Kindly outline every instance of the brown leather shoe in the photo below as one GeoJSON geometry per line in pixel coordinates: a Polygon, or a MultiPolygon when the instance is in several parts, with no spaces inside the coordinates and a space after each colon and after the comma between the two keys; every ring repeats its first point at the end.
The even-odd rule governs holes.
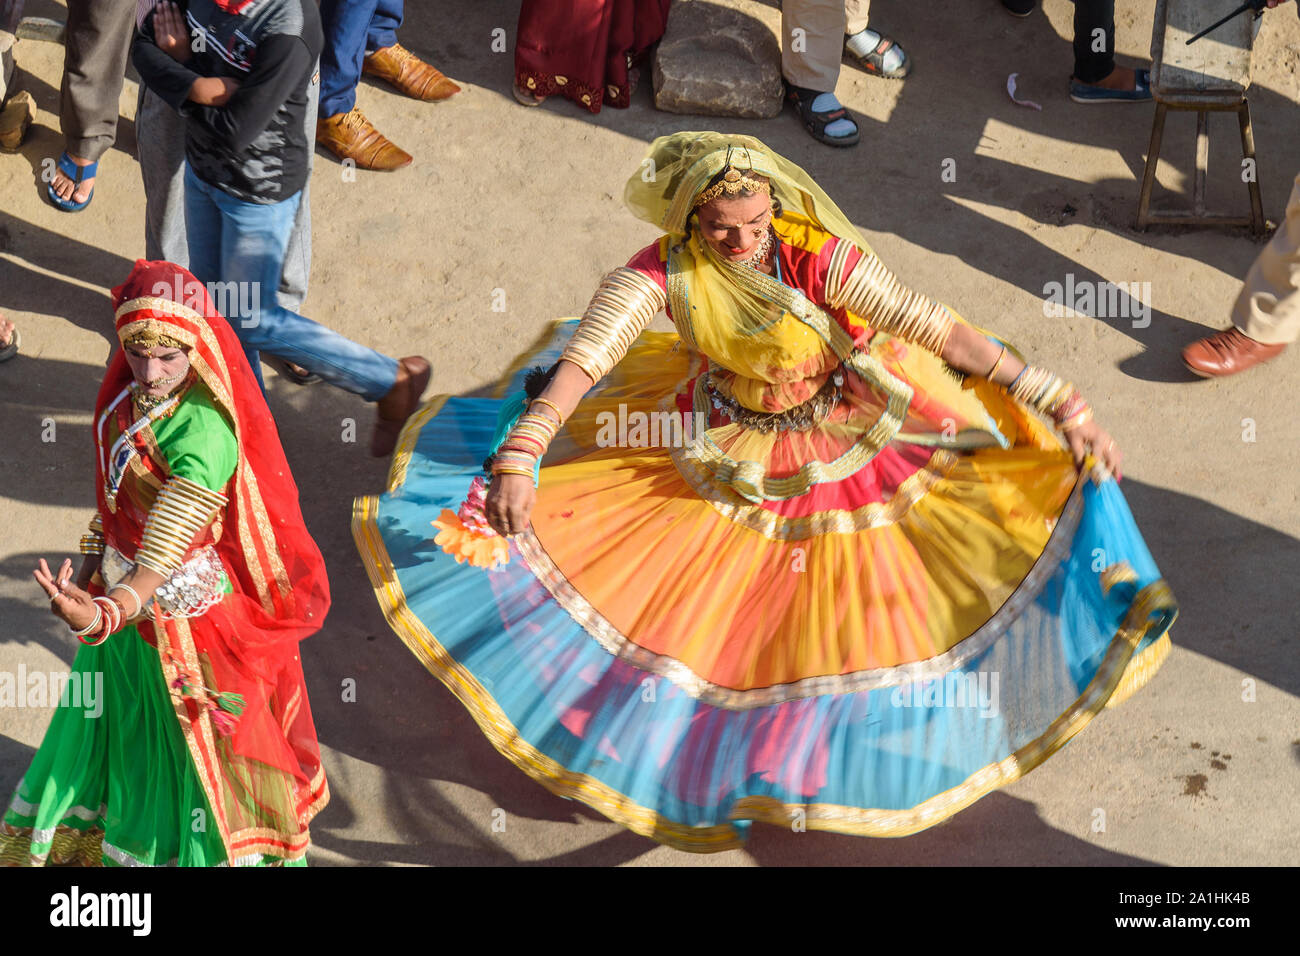
{"type": "Polygon", "coordinates": [[[412,163],[412,156],[396,146],[373,127],[358,108],[317,121],[317,143],[324,146],[341,159],[350,159],[362,169],[387,171],[404,167],[412,163]]]}
{"type": "Polygon", "coordinates": [[[435,68],[421,60],[399,44],[368,53],[363,62],[363,72],[384,80],[406,95],[425,101],[444,100],[459,92],[461,88],[435,68]]]}
{"type": "Polygon", "coordinates": [[[1202,377],[1217,377],[1238,373],[1277,356],[1286,348],[1284,344],[1270,345],[1262,343],[1248,337],[1234,326],[1226,330],[1196,341],[1182,349],[1183,362],[1191,372],[1202,377]]]}
{"type": "Polygon", "coordinates": [[[393,387],[377,404],[378,415],[371,443],[371,455],[377,457],[384,457],[392,453],[404,424],[419,406],[421,397],[429,382],[431,371],[430,363],[422,357],[412,356],[400,359],[397,378],[393,387]]]}

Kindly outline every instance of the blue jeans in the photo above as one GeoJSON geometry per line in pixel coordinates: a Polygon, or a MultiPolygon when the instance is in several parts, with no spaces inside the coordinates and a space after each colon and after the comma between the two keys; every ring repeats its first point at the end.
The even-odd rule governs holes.
{"type": "Polygon", "coordinates": [[[254,373],[265,392],[258,352],[264,351],[305,368],[328,382],[373,402],[381,398],[397,383],[398,361],[359,344],[278,304],[276,293],[280,285],[285,251],[301,195],[273,204],[246,203],[197,178],[187,161],[185,168],[185,214],[190,272],[209,289],[219,312],[226,316],[243,345],[254,373]]]}
{"type": "Polygon", "coordinates": [[[403,0],[320,0],[320,12],[324,34],[324,44],[320,60],[321,80],[319,116],[325,118],[350,111],[355,104],[355,89],[361,77],[365,53],[389,47],[396,43],[396,32],[403,19],[403,0]]]}

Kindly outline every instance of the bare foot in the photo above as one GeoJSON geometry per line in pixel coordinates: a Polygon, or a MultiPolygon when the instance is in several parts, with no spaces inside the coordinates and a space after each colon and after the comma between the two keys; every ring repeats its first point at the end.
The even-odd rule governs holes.
{"type": "Polygon", "coordinates": [[[1108,76],[1099,81],[1091,83],[1082,83],[1082,85],[1105,89],[1124,91],[1132,91],[1136,89],[1136,71],[1132,68],[1116,66],[1108,76]]]}
{"type": "Polygon", "coordinates": [[[13,323],[0,315],[0,349],[6,348],[11,344],[15,327],[13,323]]]}
{"type": "MultiPolygon", "coordinates": [[[[56,168],[55,176],[52,182],[52,186],[55,193],[61,200],[82,203],[88,200],[95,181],[95,177],[84,178],[79,184],[74,184],[61,170],[56,168]]],[[[94,160],[87,160],[68,154],[73,163],[80,168],[90,165],[94,160]]]]}
{"type": "Polygon", "coordinates": [[[546,97],[533,94],[532,92],[522,87],[516,83],[513,88],[513,92],[516,99],[521,105],[528,106],[537,106],[542,104],[546,97]]]}

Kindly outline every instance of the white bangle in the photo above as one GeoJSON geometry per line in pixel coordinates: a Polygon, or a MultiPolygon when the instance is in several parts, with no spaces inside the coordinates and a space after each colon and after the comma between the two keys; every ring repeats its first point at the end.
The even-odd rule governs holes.
{"type": "Polygon", "coordinates": [[[127,616],[127,621],[136,617],[143,611],[143,603],[139,595],[132,586],[120,582],[109,589],[108,595],[111,595],[112,591],[120,589],[127,591],[134,598],[136,605],[136,610],[127,616]]]}
{"type": "Polygon", "coordinates": [[[99,605],[95,604],[95,616],[91,623],[85,627],[79,630],[73,630],[69,624],[69,628],[72,632],[74,636],[84,636],[89,634],[101,625],[103,613],[99,605]]]}

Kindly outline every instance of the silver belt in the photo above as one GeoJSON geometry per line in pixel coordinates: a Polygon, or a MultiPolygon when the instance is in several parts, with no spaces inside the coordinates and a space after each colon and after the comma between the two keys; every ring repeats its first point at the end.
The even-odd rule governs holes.
{"type": "MultiPolygon", "coordinates": [[[[197,550],[155,590],[154,595],[142,610],[147,613],[156,603],[164,619],[189,618],[199,617],[225,597],[226,574],[214,546],[208,545],[197,550]]],[[[100,573],[107,589],[114,588],[136,565],[111,546],[106,546],[101,560],[100,573]]]]}

